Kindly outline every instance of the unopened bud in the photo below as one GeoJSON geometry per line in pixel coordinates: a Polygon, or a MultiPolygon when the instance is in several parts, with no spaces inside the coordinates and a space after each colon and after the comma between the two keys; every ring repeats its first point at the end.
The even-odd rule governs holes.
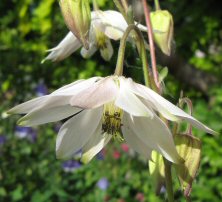
{"type": "Polygon", "coordinates": [[[152,28],[153,30],[155,43],[156,43],[164,54],[169,55],[171,54],[171,46],[173,38],[173,18],[171,14],[166,10],[156,10],[158,11],[151,12],[150,16],[151,20],[152,28]]]}
{"type": "Polygon", "coordinates": [[[190,135],[185,135],[179,134],[174,137],[177,150],[180,156],[185,160],[184,164],[174,164],[183,192],[186,197],[190,195],[192,188],[192,183],[194,180],[196,176],[200,163],[201,147],[201,143],[199,139],[190,135]]]}
{"type": "Polygon", "coordinates": [[[91,19],[91,13],[90,9],[89,0],[60,0],[60,5],[61,9],[65,22],[67,26],[73,33],[82,43],[85,48],[88,49],[89,47],[88,41],[91,19]]]}

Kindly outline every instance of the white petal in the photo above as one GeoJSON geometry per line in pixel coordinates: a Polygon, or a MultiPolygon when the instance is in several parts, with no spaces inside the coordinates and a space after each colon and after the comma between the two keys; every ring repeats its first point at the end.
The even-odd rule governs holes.
{"type": "Polygon", "coordinates": [[[49,50],[47,51],[51,52],[42,62],[42,64],[45,60],[60,61],[71,55],[71,54],[77,50],[81,47],[81,42],[71,33],[73,32],[69,32],[66,36],[56,47],[49,50]]]}
{"type": "Polygon", "coordinates": [[[106,35],[110,38],[115,40],[119,40],[122,36],[128,25],[127,24],[122,14],[116,11],[111,11],[106,11],[105,12],[99,11],[95,14],[98,16],[94,19],[93,24],[95,26],[99,29],[106,35]]]}
{"type": "Polygon", "coordinates": [[[47,96],[41,96],[43,97],[38,97],[34,99],[28,101],[24,103],[18,105],[14,107],[7,112],[9,114],[23,114],[28,113],[34,109],[39,106],[46,97],[47,96]]]}
{"type": "Polygon", "coordinates": [[[136,94],[142,97],[147,100],[149,105],[156,110],[160,112],[163,116],[169,120],[173,121],[177,121],[181,119],[186,121],[190,123],[196,127],[209,133],[214,134],[215,132],[197,120],[193,117],[188,114],[161,96],[152,90],[142,85],[136,83],[131,80],[127,79],[131,90],[136,94]]]}
{"type": "Polygon", "coordinates": [[[147,159],[151,160],[151,155],[152,149],[145,144],[144,143],[136,134],[133,130],[131,130],[130,126],[131,122],[129,123],[128,119],[131,117],[126,118],[126,116],[130,116],[126,113],[124,113],[123,118],[123,123],[122,130],[124,138],[129,146],[137,152],[143,156],[147,159]]]}
{"type": "Polygon", "coordinates": [[[70,157],[76,152],[82,148],[89,140],[94,133],[101,119],[102,113],[102,108],[96,108],[98,109],[88,110],[84,110],[70,119],[66,122],[63,125],[60,129],[60,130],[57,137],[56,144],[56,152],[57,158],[62,159],[64,159],[70,157]]]}
{"type": "Polygon", "coordinates": [[[112,77],[108,77],[93,84],[91,87],[84,90],[79,93],[74,95],[69,103],[73,106],[85,109],[88,108],[95,108],[100,106],[115,99],[116,96],[118,92],[118,88],[113,80],[113,78],[112,77]]]}
{"type": "Polygon", "coordinates": [[[92,77],[92,78],[85,80],[79,80],[72,83],[68,85],[64,86],[61,88],[60,88],[52,93],[50,94],[53,95],[72,95],[81,91],[82,90],[83,90],[91,86],[92,84],[101,79],[101,77],[92,77]]]}
{"type": "Polygon", "coordinates": [[[131,118],[130,116],[126,116],[126,118],[129,124],[130,130],[133,130],[136,135],[150,148],[155,150],[161,153],[164,157],[170,161],[177,163],[181,163],[182,161],[181,157],[178,154],[175,146],[174,143],[172,135],[168,128],[163,122],[163,121],[159,119],[155,114],[153,118],[154,119],[152,119],[145,117],[135,117],[131,118]]]}
{"type": "Polygon", "coordinates": [[[128,88],[124,79],[122,78],[120,78],[120,87],[119,94],[115,101],[115,105],[132,115],[135,116],[144,116],[151,117],[153,116],[153,112],[144,105],[137,96],[132,93],[128,88]]]}
{"type": "Polygon", "coordinates": [[[81,54],[83,58],[87,58],[86,59],[91,57],[97,50],[97,46],[95,44],[91,43],[90,42],[89,49],[88,50],[83,47],[81,50],[81,54]]]}
{"type": "MultiPolygon", "coordinates": [[[[95,17],[93,22],[93,26],[94,25],[99,29],[107,36],[112,39],[116,40],[120,40],[128,26],[128,25],[122,14],[116,11],[109,10],[107,11],[98,11],[95,13],[95,17]]],[[[144,26],[135,22],[135,23],[141,31],[147,31],[147,28],[144,26]]]]}
{"type": "Polygon", "coordinates": [[[104,135],[102,132],[102,124],[101,122],[98,126],[97,131],[96,129],[94,136],[93,134],[87,143],[83,148],[83,152],[81,160],[84,163],[88,163],[96,154],[102,150],[105,145],[109,142],[112,136],[106,133],[104,135]]]}
{"type": "Polygon", "coordinates": [[[105,61],[110,61],[110,60],[112,56],[114,51],[111,43],[109,39],[106,39],[106,46],[104,48],[100,48],[100,53],[102,57],[105,61]]]}
{"type": "Polygon", "coordinates": [[[28,126],[33,126],[47,123],[52,122],[58,121],[64,119],[81,111],[81,109],[76,108],[69,105],[65,105],[63,106],[55,107],[43,109],[38,110],[38,109],[33,111],[29,113],[25,116],[21,118],[18,122],[19,125],[28,126]]]}

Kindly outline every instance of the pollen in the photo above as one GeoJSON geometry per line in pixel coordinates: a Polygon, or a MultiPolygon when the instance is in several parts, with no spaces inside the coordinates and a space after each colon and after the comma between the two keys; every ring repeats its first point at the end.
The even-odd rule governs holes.
{"type": "Polygon", "coordinates": [[[104,106],[102,121],[102,131],[103,133],[107,133],[113,136],[113,138],[119,140],[119,141],[123,141],[123,139],[121,131],[122,124],[121,122],[123,114],[123,110],[115,106],[113,102],[112,103],[106,104],[104,106]]]}

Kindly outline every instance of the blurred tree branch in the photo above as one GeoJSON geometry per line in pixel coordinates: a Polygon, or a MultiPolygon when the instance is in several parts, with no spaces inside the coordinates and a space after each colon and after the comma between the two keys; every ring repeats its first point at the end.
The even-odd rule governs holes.
{"type": "Polygon", "coordinates": [[[209,87],[210,87],[218,82],[218,79],[213,75],[207,72],[205,72],[196,68],[185,61],[181,56],[177,55],[175,55],[167,56],[159,52],[157,60],[159,61],[162,66],[166,66],[169,68],[169,72],[174,75],[177,79],[186,84],[193,87],[201,92],[206,95],[208,94],[209,87]]]}

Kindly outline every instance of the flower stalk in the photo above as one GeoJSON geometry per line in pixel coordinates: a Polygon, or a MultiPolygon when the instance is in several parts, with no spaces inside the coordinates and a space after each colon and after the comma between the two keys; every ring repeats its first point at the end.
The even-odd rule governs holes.
{"type": "Polygon", "coordinates": [[[134,25],[129,25],[124,34],[120,42],[120,45],[118,55],[117,63],[115,73],[115,75],[119,75],[118,76],[122,75],[123,71],[124,59],[126,43],[128,36],[133,29],[139,40],[139,45],[140,49],[139,51],[142,62],[143,70],[144,74],[144,78],[146,86],[148,87],[152,84],[150,82],[149,67],[147,61],[146,55],[146,51],[143,37],[141,33],[138,28],[134,25]]]}
{"type": "Polygon", "coordinates": [[[143,7],[144,9],[145,19],[148,31],[148,36],[150,48],[151,61],[152,65],[152,70],[155,83],[158,89],[159,92],[160,90],[160,85],[158,77],[158,73],[156,63],[155,48],[154,44],[153,33],[150,17],[150,11],[146,0],[142,0],[143,7]]]}

